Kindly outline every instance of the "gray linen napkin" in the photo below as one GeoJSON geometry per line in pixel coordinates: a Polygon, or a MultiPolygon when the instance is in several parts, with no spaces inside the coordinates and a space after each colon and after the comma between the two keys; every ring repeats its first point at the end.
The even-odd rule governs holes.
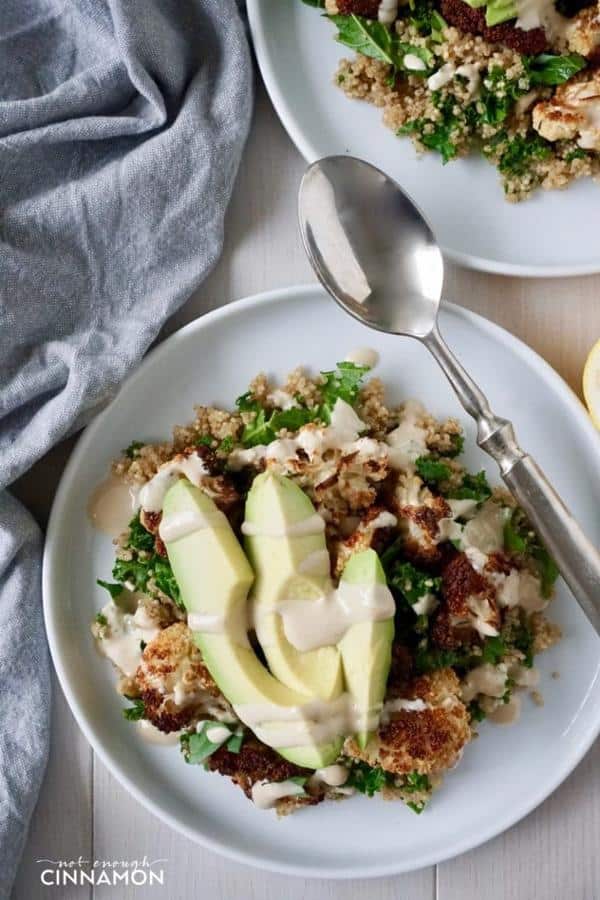
{"type": "Polygon", "coordinates": [[[8,896],[46,763],[49,731],[49,668],[40,607],[40,533],[29,514],[4,490],[54,443],[87,421],[136,365],[166,319],[198,285],[221,253],[223,220],[252,112],[252,71],[243,26],[233,0],[2,0],[0,7],[0,897],[8,896]]]}

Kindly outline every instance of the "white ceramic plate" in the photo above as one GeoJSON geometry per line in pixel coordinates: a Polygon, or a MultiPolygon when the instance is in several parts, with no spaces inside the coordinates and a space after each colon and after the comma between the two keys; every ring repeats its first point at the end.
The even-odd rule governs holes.
{"type": "MultiPolygon", "coordinates": [[[[383,357],[378,373],[391,387],[392,400],[419,396],[435,414],[464,416],[439,370],[424,348],[408,339],[390,337],[368,330],[339,310],[316,286],[279,291],[241,301],[200,318],[171,337],[148,357],[109,406],[84,433],[69,463],[56,498],[48,530],[43,576],[45,617],[52,655],[64,691],[83,731],[106,765],[136,798],[173,827],[214,850],[263,868],[310,876],[350,878],[392,874],[432,864],[478,845],[520,819],[557,787],[587,750],[600,728],[600,642],[563,586],[552,613],[565,630],[565,640],[539,659],[546,705],[539,709],[525,697],[522,721],[513,727],[485,726],[423,816],[417,817],[403,805],[357,796],[341,803],[322,804],[278,822],[273,813],[257,810],[229,781],[184,763],[177,748],[145,744],[122,716],[112,668],[94,649],[88,623],[107,598],[94,579],[110,575],[113,557],[112,541],[93,531],[86,517],[86,503],[92,487],[105,477],[110,460],[133,439],[159,439],[169,434],[173,424],[189,421],[194,403],[232,404],[259,368],[280,377],[299,364],[326,370],[357,346],[372,345],[383,357]],[[549,677],[553,670],[561,671],[559,681],[549,677]]],[[[442,313],[442,328],[447,338],[488,393],[498,412],[513,417],[522,441],[538,458],[593,538],[600,544],[600,442],[575,396],[543,361],[509,334],[469,312],[448,305],[442,313]]],[[[467,462],[474,469],[485,465],[492,477],[495,473],[474,445],[472,427],[468,425],[467,462]]]]}
{"type": "Polygon", "coordinates": [[[334,41],[335,29],[314,9],[297,0],[247,0],[248,13],[257,57],[267,89],[286,130],[306,160],[310,162],[327,155],[348,153],[373,163],[398,181],[426,214],[447,256],[468,267],[504,274],[527,276],[559,276],[600,272],[600,187],[588,179],[574,184],[567,191],[539,192],[530,200],[517,205],[506,203],[496,169],[481,158],[472,157],[442,166],[440,158],[431,153],[418,157],[409,139],[399,139],[381,123],[381,111],[366,103],[348,99],[332,82],[339,58],[351,57],[353,52],[334,41]]]}

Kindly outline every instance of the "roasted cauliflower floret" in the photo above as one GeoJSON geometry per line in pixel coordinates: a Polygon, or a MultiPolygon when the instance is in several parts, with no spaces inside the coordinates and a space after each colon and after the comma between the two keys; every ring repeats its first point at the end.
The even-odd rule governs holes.
{"type": "MultiPolygon", "coordinates": [[[[259,782],[282,782],[294,777],[311,775],[310,771],[299,767],[283,758],[274,750],[252,737],[247,737],[242,745],[238,753],[232,753],[224,745],[207,759],[207,768],[228,777],[243,790],[248,799],[252,799],[252,787],[259,782]]],[[[279,815],[285,815],[302,806],[313,805],[323,799],[324,793],[319,794],[284,797],[277,801],[276,810],[279,815]]]]}
{"type": "Polygon", "coordinates": [[[566,83],[558,87],[550,100],[539,103],[533,109],[533,125],[540,135],[549,141],[568,140],[575,140],[579,147],[586,150],[600,151],[600,68],[581,73],[566,83]]]}
{"type": "Polygon", "coordinates": [[[372,548],[379,552],[386,540],[397,523],[397,517],[381,506],[373,506],[360,520],[358,525],[349,537],[337,543],[335,550],[334,575],[339,576],[352,555],[359,552],[372,548]]]}
{"type": "Polygon", "coordinates": [[[391,502],[391,506],[399,521],[399,527],[405,536],[404,550],[407,556],[413,560],[428,563],[438,561],[441,557],[440,543],[448,537],[440,531],[440,522],[451,517],[451,508],[443,497],[434,495],[418,476],[412,474],[400,475],[391,502]]]}
{"type": "Polygon", "coordinates": [[[464,644],[468,644],[481,637],[498,635],[501,621],[496,601],[496,590],[486,577],[475,570],[465,554],[461,553],[453,557],[442,569],[442,591],[443,601],[435,617],[432,630],[433,641],[440,647],[451,649],[464,644]]]}
{"type": "Polygon", "coordinates": [[[145,648],[135,677],[136,687],[145,707],[145,716],[162,732],[175,731],[187,726],[210,708],[212,718],[218,713],[233,720],[234,716],[230,706],[220,692],[203,662],[200,650],[194,643],[191,630],[183,623],[176,623],[162,630],[145,648]]]}
{"type": "Polygon", "coordinates": [[[581,10],[571,21],[567,27],[566,35],[569,50],[588,58],[595,57],[600,49],[600,5],[594,5],[581,10]]]}
{"type": "Polygon", "coordinates": [[[345,752],[348,756],[361,760],[395,774],[407,774],[415,771],[421,774],[434,774],[449,768],[457,763],[464,747],[471,738],[468,712],[460,697],[460,683],[454,671],[448,668],[415,678],[405,689],[402,696],[408,701],[422,701],[413,707],[389,712],[389,721],[382,723],[376,735],[369,743],[365,750],[360,750],[354,739],[348,739],[345,744],[345,752]]]}

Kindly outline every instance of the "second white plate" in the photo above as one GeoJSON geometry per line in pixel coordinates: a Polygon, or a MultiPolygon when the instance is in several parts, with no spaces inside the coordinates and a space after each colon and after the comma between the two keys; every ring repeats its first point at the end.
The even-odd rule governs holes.
{"type": "Polygon", "coordinates": [[[469,267],[502,274],[545,277],[600,272],[600,186],[588,179],[572,185],[565,191],[539,192],[530,200],[517,205],[506,203],[497,171],[482,158],[472,157],[443,166],[439,157],[430,153],[419,158],[410,140],[396,137],[381,121],[381,111],[363,102],[350,100],[332,82],[339,58],[351,57],[353,52],[334,41],[335,29],[316,10],[298,0],[247,0],[248,13],[257,57],[267,89],[283,124],[305,159],[310,162],[330,154],[351,154],[376,165],[398,181],[426,214],[448,258],[469,267]]]}

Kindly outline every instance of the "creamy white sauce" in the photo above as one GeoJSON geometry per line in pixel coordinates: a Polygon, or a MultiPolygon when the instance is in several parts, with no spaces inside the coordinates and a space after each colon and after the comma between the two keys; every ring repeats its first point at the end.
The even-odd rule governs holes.
{"type": "Polygon", "coordinates": [[[95,529],[114,538],[126,530],[137,507],[137,492],[121,479],[115,476],[111,476],[96,487],[89,500],[88,507],[88,516],[95,529]]]}
{"type": "Polygon", "coordinates": [[[350,362],[360,366],[365,366],[371,369],[376,367],[380,359],[379,354],[375,349],[367,347],[358,347],[349,352],[345,358],[345,362],[350,362]]]}
{"type": "Polygon", "coordinates": [[[251,794],[254,804],[261,809],[269,809],[274,808],[280,799],[288,797],[299,796],[305,794],[304,787],[291,780],[280,782],[271,782],[261,781],[253,785],[251,794]]]}
{"type": "Polygon", "coordinates": [[[560,15],[556,9],[554,0],[516,0],[517,20],[515,24],[517,28],[527,31],[537,28],[543,28],[546,32],[551,41],[565,40],[566,30],[569,24],[569,20],[560,15]]]}
{"type": "Polygon", "coordinates": [[[413,699],[395,698],[384,703],[381,715],[381,723],[386,724],[391,720],[393,713],[402,711],[413,712],[420,712],[425,711],[431,707],[420,698],[413,699]]]}
{"type": "Polygon", "coordinates": [[[183,474],[195,487],[200,485],[202,477],[209,474],[204,462],[198,454],[195,452],[186,457],[180,456],[162,465],[157,472],[141,489],[139,495],[139,502],[143,509],[152,512],[158,512],[162,510],[165,495],[174,482],[183,474]]]}
{"type": "Polygon", "coordinates": [[[491,697],[500,698],[505,694],[508,675],[506,666],[502,664],[495,666],[489,663],[483,663],[470,671],[465,678],[462,687],[462,699],[467,703],[474,699],[478,694],[484,694],[491,697]]]}
{"type": "Polygon", "coordinates": [[[230,729],[222,725],[218,724],[206,729],[205,734],[208,740],[213,743],[223,743],[231,737],[232,733],[230,729]]]}
{"type": "Polygon", "coordinates": [[[344,785],[348,779],[349,771],[346,766],[339,764],[333,764],[329,766],[317,769],[309,779],[307,786],[317,788],[323,785],[331,787],[340,787],[344,785]]]}
{"type": "Polygon", "coordinates": [[[262,523],[258,525],[252,522],[244,521],[241,527],[242,533],[247,536],[258,536],[275,538],[294,537],[302,537],[321,534],[325,531],[325,521],[317,512],[302,520],[279,527],[270,527],[262,523]]]}
{"type": "Polygon", "coordinates": [[[503,703],[487,714],[487,718],[491,721],[497,724],[512,724],[519,719],[521,708],[521,701],[518,695],[513,694],[510,698],[507,703],[503,703]]]}
{"type": "Polygon", "coordinates": [[[482,506],[479,511],[465,526],[462,533],[462,547],[465,552],[469,548],[474,548],[485,554],[491,554],[501,552],[504,548],[504,527],[512,511],[488,499],[482,506]]]}
{"type": "Polygon", "coordinates": [[[267,401],[273,406],[285,410],[293,408],[299,405],[295,397],[284,390],[280,389],[275,389],[267,395],[267,401]]]}
{"type": "Polygon", "coordinates": [[[456,68],[454,64],[450,63],[445,63],[444,65],[427,79],[427,86],[431,92],[439,90],[450,82],[453,78],[456,72],[456,68]]]}
{"type": "Polygon", "coordinates": [[[178,744],[182,731],[177,731],[166,733],[161,731],[148,720],[142,719],[137,724],[137,730],[141,737],[147,742],[159,745],[169,746],[178,744]]]}
{"type": "Polygon", "coordinates": [[[423,59],[412,53],[404,54],[403,63],[404,68],[410,71],[425,71],[427,67],[423,59]]]}
{"type": "Polygon", "coordinates": [[[302,427],[294,437],[277,439],[267,445],[260,445],[244,450],[235,449],[228,457],[228,465],[231,470],[238,471],[249,465],[259,467],[261,463],[281,465],[285,469],[288,464],[297,462],[299,449],[306,454],[311,462],[319,455],[323,454],[328,450],[339,450],[343,456],[357,454],[362,457],[383,461],[387,460],[388,450],[387,445],[373,439],[358,436],[367,428],[349,404],[338,398],[332,412],[330,426],[320,427],[309,425],[302,427]]]}
{"type": "Polygon", "coordinates": [[[299,563],[298,570],[301,574],[321,576],[327,576],[330,572],[330,558],[327,549],[313,551],[309,554],[299,563]]]}
{"type": "Polygon", "coordinates": [[[471,63],[465,63],[457,68],[455,74],[466,79],[467,83],[466,87],[469,98],[473,97],[478,93],[481,81],[481,78],[478,65],[471,63]]]}
{"type": "Polygon", "coordinates": [[[419,402],[408,400],[404,407],[400,424],[386,436],[386,441],[389,446],[389,457],[390,465],[396,469],[412,469],[417,458],[428,453],[426,442],[427,434],[427,429],[418,423],[426,413],[423,407],[419,402]]]}
{"type": "Polygon", "coordinates": [[[378,21],[383,24],[392,25],[395,21],[398,15],[399,0],[380,0],[378,11],[378,21]]]}
{"type": "Polygon", "coordinates": [[[350,583],[341,581],[338,587],[314,600],[295,599],[291,600],[284,600],[275,607],[264,609],[259,607],[254,610],[257,621],[257,631],[260,631],[260,616],[276,613],[281,616],[285,634],[289,642],[299,651],[303,652],[337,644],[352,625],[368,622],[384,621],[393,617],[395,613],[395,602],[388,586],[381,584],[367,585],[350,583]]]}
{"type": "Polygon", "coordinates": [[[101,611],[107,620],[107,624],[101,631],[101,636],[97,642],[100,650],[125,676],[133,676],[141,660],[142,653],[141,642],[149,643],[158,634],[159,630],[147,614],[143,606],[139,607],[134,614],[124,612],[111,601],[101,611]]]}
{"type": "Polygon", "coordinates": [[[194,632],[210,634],[223,634],[227,633],[238,646],[249,647],[248,633],[249,625],[247,618],[247,612],[245,607],[240,606],[227,614],[223,613],[213,613],[189,612],[187,616],[188,627],[194,632]]]}
{"type": "Polygon", "coordinates": [[[327,743],[342,735],[350,735],[362,731],[375,731],[378,726],[382,704],[372,708],[366,713],[358,708],[349,694],[345,693],[330,701],[314,699],[300,706],[284,706],[268,703],[236,704],[234,708],[238,718],[251,729],[259,739],[276,749],[288,747],[327,743]]]}
{"type": "Polygon", "coordinates": [[[215,510],[208,514],[204,513],[198,509],[190,510],[181,511],[162,518],[159,527],[159,534],[162,540],[166,543],[178,540],[200,530],[226,527],[228,523],[226,516],[219,510],[215,510]]]}

